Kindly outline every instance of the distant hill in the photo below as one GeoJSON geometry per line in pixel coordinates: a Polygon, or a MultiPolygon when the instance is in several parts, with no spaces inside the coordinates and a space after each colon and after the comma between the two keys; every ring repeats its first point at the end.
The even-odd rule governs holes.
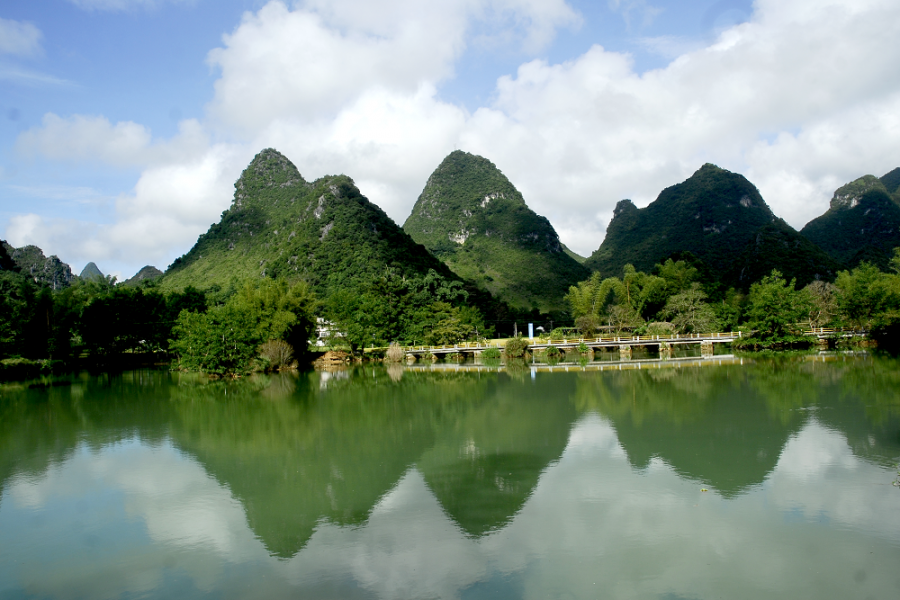
{"type": "Polygon", "coordinates": [[[69,265],[63,262],[55,255],[46,258],[41,249],[33,245],[28,245],[21,248],[15,248],[4,241],[2,243],[8,255],[14,262],[21,273],[29,277],[37,284],[49,287],[54,290],[64,289],[72,284],[75,278],[69,265]]]}
{"type": "Polygon", "coordinates": [[[85,280],[95,278],[105,279],[105,276],[100,270],[94,262],[88,262],[78,277],[85,280]]]}
{"type": "Polygon", "coordinates": [[[900,204],[900,167],[894,169],[880,178],[881,183],[885,186],[887,192],[892,195],[893,199],[900,204]]]}
{"type": "Polygon", "coordinates": [[[787,280],[796,279],[797,286],[803,286],[817,279],[829,281],[834,279],[838,271],[842,269],[842,264],[833,259],[815,244],[797,232],[783,221],[779,219],[758,229],[737,259],[732,269],[727,272],[723,278],[726,282],[745,289],[768,274],[774,269],[779,270],[787,280]]]}
{"type": "Polygon", "coordinates": [[[131,286],[135,286],[139,285],[144,281],[154,281],[159,279],[163,276],[163,272],[153,266],[147,265],[132,277],[122,283],[122,285],[131,286]]]}
{"type": "Polygon", "coordinates": [[[728,284],[745,288],[775,268],[801,285],[818,278],[832,279],[840,265],[775,215],[754,186],[745,177],[706,163],[686,181],[663,190],[655,201],[640,210],[629,200],[620,201],[616,207],[604,241],[586,262],[586,266],[606,276],[620,276],[625,264],[631,263],[639,270],[649,271],[658,261],[687,251],[703,262],[714,276],[728,284]]]}
{"type": "Polygon", "coordinates": [[[521,194],[494,164],[485,158],[461,151],[455,151],[446,157],[429,178],[403,229],[446,264],[460,277],[470,280],[512,306],[526,310],[536,307],[544,311],[564,309],[563,298],[569,287],[588,277],[590,272],[566,252],[549,220],[531,211],[521,194]]]}
{"type": "Polygon", "coordinates": [[[576,253],[570,249],[564,244],[562,244],[562,248],[564,252],[577,262],[582,265],[586,262],[587,258],[576,253]]]}
{"type": "Polygon", "coordinates": [[[624,265],[630,263],[640,270],[648,270],[660,260],[677,252],[689,251],[706,263],[714,273],[722,274],[732,270],[735,261],[760,227],[776,222],[776,218],[753,184],[742,176],[706,163],[686,181],[663,190],[654,202],[640,210],[628,199],[618,202],[602,243],[584,265],[606,276],[620,276],[624,265]]]}
{"type": "Polygon", "coordinates": [[[179,289],[192,285],[201,289],[218,284],[224,286],[235,276],[240,279],[278,276],[308,281],[321,299],[336,289],[365,285],[389,268],[402,275],[426,274],[430,268],[451,279],[457,279],[447,267],[414,241],[378,207],[364,197],[348,176],[327,176],[313,182],[305,181],[293,163],[274,149],[265,149],[256,156],[235,183],[235,193],[231,207],[222,213],[221,220],[200,236],[193,248],[170,265],[160,283],[162,289],[179,289]]]}
{"type": "Polygon", "coordinates": [[[894,248],[900,246],[900,205],[890,194],[890,188],[884,184],[900,186],[900,169],[896,169],[881,178],[867,175],[845,185],[835,191],[828,210],[821,216],[811,221],[801,230],[801,234],[820,247],[835,260],[851,268],[863,261],[868,261],[882,268],[886,268],[894,248]]]}

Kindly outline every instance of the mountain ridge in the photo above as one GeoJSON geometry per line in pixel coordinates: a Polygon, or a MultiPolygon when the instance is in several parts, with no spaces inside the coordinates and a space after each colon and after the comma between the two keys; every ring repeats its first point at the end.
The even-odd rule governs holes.
{"type": "Polygon", "coordinates": [[[563,297],[570,286],[588,277],[590,273],[567,252],[549,221],[529,208],[522,195],[492,162],[483,157],[457,150],[448,155],[429,177],[403,228],[417,242],[423,245],[460,277],[472,281],[501,300],[521,309],[559,310],[564,307],[563,297]]]}

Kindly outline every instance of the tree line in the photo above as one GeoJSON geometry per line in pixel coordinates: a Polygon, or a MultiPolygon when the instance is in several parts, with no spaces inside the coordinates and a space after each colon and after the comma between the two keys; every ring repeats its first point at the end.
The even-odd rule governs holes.
{"type": "Polygon", "coordinates": [[[642,334],[697,333],[740,330],[753,332],[740,343],[750,347],[768,347],[787,344],[801,344],[809,340],[799,335],[804,327],[851,328],[882,337],[889,336],[900,323],[900,247],[894,251],[887,273],[866,262],[853,269],[839,272],[834,282],[816,281],[800,288],[794,279],[788,280],[775,270],[750,286],[748,291],[725,287],[692,255],[685,253],[656,264],[650,273],[638,271],[631,265],[624,266],[622,277],[603,277],[596,271],[589,279],[571,287],[566,297],[576,327],[582,335],[592,335],[603,330],[618,333],[626,331],[642,334]]]}
{"type": "MultiPolygon", "coordinates": [[[[65,289],[54,291],[13,270],[0,270],[0,357],[5,370],[39,359],[57,365],[95,364],[107,365],[128,357],[156,355],[180,368],[222,375],[288,366],[303,359],[320,317],[328,320],[338,334],[329,341],[358,354],[365,347],[385,347],[392,342],[439,345],[492,337],[496,331],[460,282],[449,280],[432,271],[422,276],[402,275],[389,268],[360,288],[340,289],[320,300],[305,281],[259,278],[201,290],[162,291],[154,281],[138,286],[116,285],[114,278],[79,280],[65,289]]],[[[775,270],[745,290],[724,287],[699,260],[687,253],[673,256],[646,273],[626,264],[621,276],[603,278],[597,273],[569,289],[566,299],[571,311],[567,319],[585,336],[605,331],[657,334],[742,330],[755,332],[741,342],[746,346],[766,347],[804,342],[799,331],[805,327],[850,327],[890,339],[900,323],[900,249],[896,249],[888,272],[867,263],[838,274],[835,282],[815,281],[801,288],[775,270]]],[[[539,321],[541,314],[516,316],[539,321]]]]}

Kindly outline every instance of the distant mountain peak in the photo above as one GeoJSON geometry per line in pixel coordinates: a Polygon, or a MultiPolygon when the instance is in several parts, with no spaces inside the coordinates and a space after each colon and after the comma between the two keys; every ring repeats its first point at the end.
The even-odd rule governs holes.
{"type": "MultiPolygon", "coordinates": [[[[584,265],[606,276],[621,276],[624,265],[629,264],[640,270],[648,271],[658,262],[679,252],[690,252],[699,258],[721,277],[735,277],[735,268],[744,248],[755,239],[778,244],[790,238],[792,243],[798,234],[786,226],[772,229],[777,235],[755,236],[763,226],[777,224],[778,220],[753,184],[744,177],[707,162],[683,182],[666,188],[648,206],[638,209],[630,200],[622,200],[616,206],[602,243],[584,265]]],[[[813,257],[812,263],[821,263],[821,257],[813,257]]]]}
{"type": "Polygon", "coordinates": [[[865,175],[841,187],[836,190],[830,203],[830,209],[835,210],[853,208],[857,206],[864,195],[871,190],[879,190],[889,193],[884,184],[879,179],[872,175],[865,175]]]}
{"type": "Polygon", "coordinates": [[[141,269],[131,278],[122,283],[123,285],[130,286],[135,286],[146,280],[154,281],[163,277],[163,272],[151,265],[147,265],[141,269]]]}
{"type": "Polygon", "coordinates": [[[69,265],[63,262],[55,255],[46,257],[38,246],[28,245],[21,248],[14,248],[5,241],[2,242],[9,256],[14,262],[20,273],[29,277],[36,283],[49,287],[56,291],[70,286],[75,278],[69,265]]]}
{"type": "Polygon", "coordinates": [[[82,279],[98,278],[105,279],[105,276],[94,262],[90,262],[85,265],[79,276],[82,279]]]}
{"type": "Polygon", "coordinates": [[[176,259],[169,267],[160,282],[161,289],[180,289],[190,285],[200,288],[227,284],[233,276],[241,280],[264,277],[280,277],[306,280],[321,298],[339,289],[360,289],[384,274],[387,269],[405,276],[423,275],[432,270],[453,280],[449,269],[410,238],[379,208],[362,195],[351,179],[344,175],[325,176],[313,182],[305,182],[291,161],[275,150],[267,149],[259,153],[244,170],[236,183],[233,203],[185,255],[176,259]]]}
{"type": "Polygon", "coordinates": [[[247,199],[257,197],[260,190],[267,188],[286,188],[308,186],[296,166],[286,157],[275,149],[267,148],[257,154],[234,184],[235,192],[232,206],[239,208],[243,206],[247,199]]]}
{"type": "Polygon", "coordinates": [[[549,221],[528,208],[522,195],[502,172],[487,158],[457,150],[446,156],[429,178],[403,229],[438,257],[459,276],[472,281],[512,305],[528,309],[536,307],[546,310],[562,308],[564,295],[570,286],[589,274],[575,259],[568,255],[549,221]]]}
{"type": "Polygon", "coordinates": [[[631,199],[624,199],[617,202],[613,212],[613,218],[619,217],[621,215],[626,213],[639,211],[631,199]]]}

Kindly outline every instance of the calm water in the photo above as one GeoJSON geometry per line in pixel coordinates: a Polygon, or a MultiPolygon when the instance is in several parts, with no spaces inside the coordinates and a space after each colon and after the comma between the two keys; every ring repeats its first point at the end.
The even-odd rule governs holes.
{"type": "Polygon", "coordinates": [[[273,376],[225,384],[153,370],[76,379],[49,387],[0,386],[0,598],[461,598],[845,599],[900,598],[900,488],[895,487],[900,450],[900,361],[876,356],[833,356],[747,361],[743,364],[675,363],[596,371],[557,367],[551,373],[523,367],[507,372],[366,367],[342,372],[273,376]]]}

